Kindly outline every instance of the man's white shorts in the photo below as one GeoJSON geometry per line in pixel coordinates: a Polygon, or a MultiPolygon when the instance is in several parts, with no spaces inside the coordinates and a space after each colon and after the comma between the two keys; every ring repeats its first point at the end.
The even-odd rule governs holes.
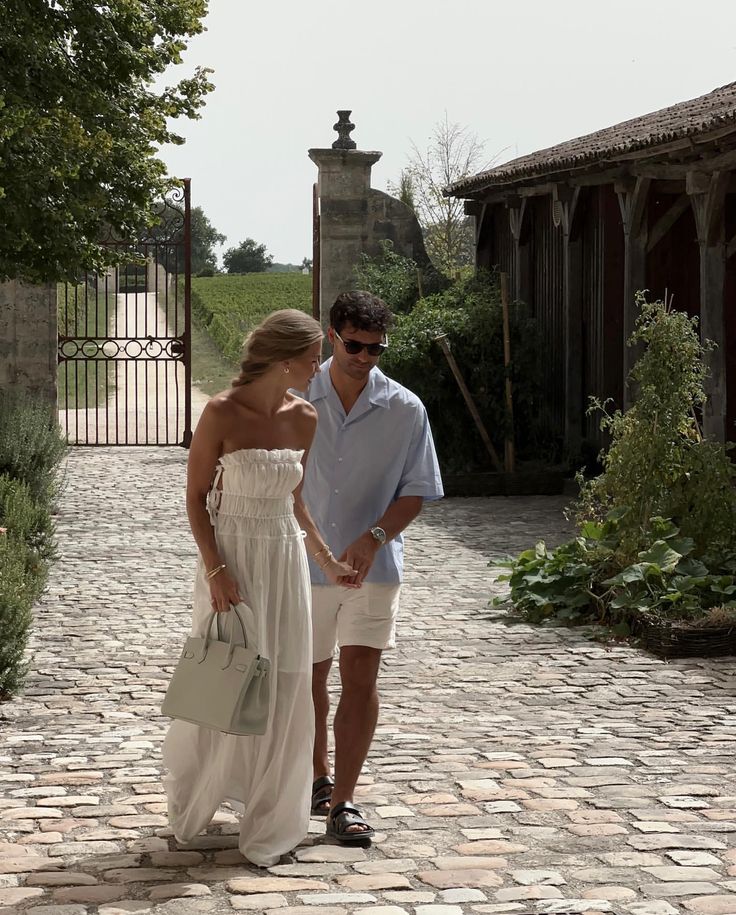
{"type": "Polygon", "coordinates": [[[364,646],[379,649],[395,648],[395,631],[401,584],[364,583],[360,589],[352,589],[330,585],[312,585],[313,661],[317,663],[332,657],[336,646],[364,646]]]}

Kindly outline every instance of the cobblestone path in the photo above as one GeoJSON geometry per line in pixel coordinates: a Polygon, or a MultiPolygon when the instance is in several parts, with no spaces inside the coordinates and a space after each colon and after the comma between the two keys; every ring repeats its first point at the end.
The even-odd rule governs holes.
{"type": "Polygon", "coordinates": [[[736,660],[661,662],[628,647],[606,647],[575,632],[507,625],[486,607],[491,580],[488,557],[525,548],[541,535],[553,542],[565,535],[559,498],[448,500],[428,507],[411,531],[399,648],[387,657],[381,677],[383,712],[361,788],[361,798],[379,834],[373,848],[353,850],[323,843],[319,821],[304,846],[268,872],[245,865],[237,850],[235,817],[224,809],[208,832],[182,851],[167,830],[159,751],[167,722],[159,714],[160,699],[189,621],[188,599],[194,554],[183,511],[184,453],[176,449],[87,449],[71,453],[60,521],[61,557],[37,619],[32,649],[33,672],[25,696],[0,708],[0,912],[42,915],[179,915],[277,910],[284,915],[455,915],[473,913],[736,913],[736,778],[734,773],[736,660]]]}

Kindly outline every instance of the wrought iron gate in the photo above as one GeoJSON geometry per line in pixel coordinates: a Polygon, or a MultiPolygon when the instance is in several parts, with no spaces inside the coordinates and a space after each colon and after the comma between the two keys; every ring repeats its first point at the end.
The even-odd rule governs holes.
{"type": "Polygon", "coordinates": [[[190,184],[187,178],[158,207],[159,220],[145,235],[132,243],[111,239],[104,243],[123,255],[124,263],[101,274],[85,274],[76,285],[59,287],[59,414],[61,427],[72,445],[188,445],[191,439],[191,257],[190,184]]]}

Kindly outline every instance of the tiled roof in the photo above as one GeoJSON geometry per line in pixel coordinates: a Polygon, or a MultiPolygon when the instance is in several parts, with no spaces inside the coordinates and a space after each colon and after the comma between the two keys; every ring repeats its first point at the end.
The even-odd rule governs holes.
{"type": "Polygon", "coordinates": [[[487,187],[549,174],[594,163],[600,159],[654,147],[681,139],[708,133],[721,126],[736,125],[736,82],[726,85],[700,97],[668,107],[518,158],[504,164],[455,182],[444,192],[450,196],[462,196],[487,187]]]}

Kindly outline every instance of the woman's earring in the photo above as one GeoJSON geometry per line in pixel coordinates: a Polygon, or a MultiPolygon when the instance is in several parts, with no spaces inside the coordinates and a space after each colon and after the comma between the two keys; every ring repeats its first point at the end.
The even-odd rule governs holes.
{"type": "Polygon", "coordinates": [[[289,366],[285,366],[284,369],[284,373],[287,374],[291,371],[290,370],[289,366]]]}

